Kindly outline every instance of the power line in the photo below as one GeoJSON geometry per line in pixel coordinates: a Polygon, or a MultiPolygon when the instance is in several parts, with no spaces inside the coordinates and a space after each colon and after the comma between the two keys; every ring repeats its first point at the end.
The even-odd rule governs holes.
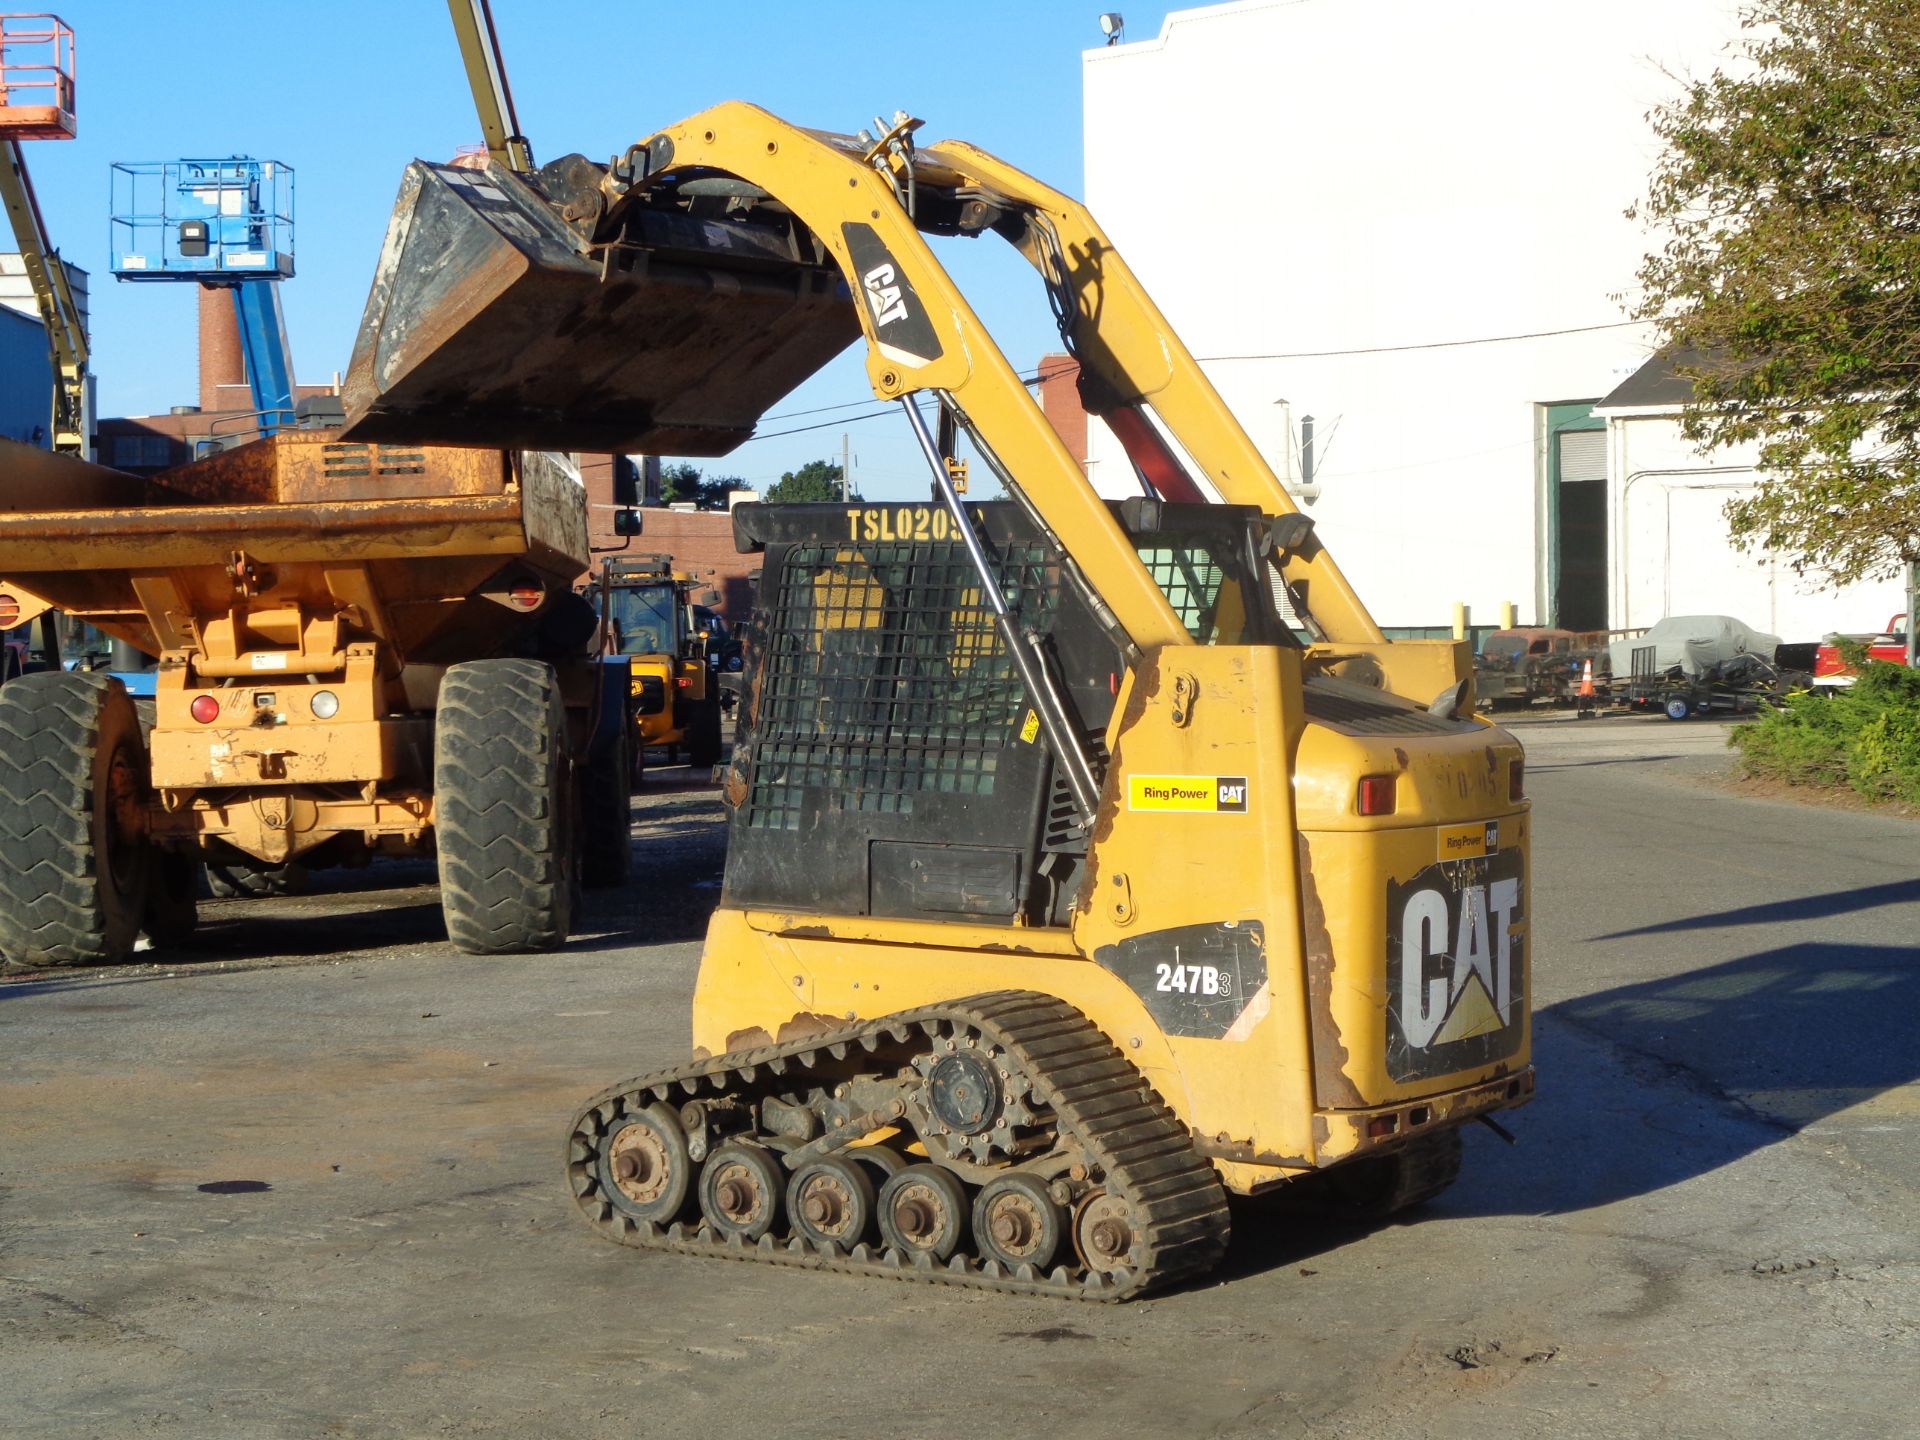
{"type": "Polygon", "coordinates": [[[1444,341],[1335,350],[1265,354],[1202,356],[1195,358],[1203,363],[1340,357],[1433,350],[1565,336],[1639,326],[1647,322],[1629,320],[1582,327],[1444,341]]]}
{"type": "MultiPolygon", "coordinates": [[[[893,413],[893,402],[877,402],[870,399],[788,412],[782,412],[762,417],[764,422],[771,422],[837,412],[876,404],[885,407],[873,413],[893,413]]],[[[1024,384],[1031,385],[1064,373],[1070,373],[1071,367],[1062,367],[1050,370],[1037,369],[1030,373],[1021,374],[1016,377],[1024,384]]]]}
{"type": "MultiPolygon", "coordinates": [[[[1194,357],[1200,363],[1215,363],[1350,357],[1380,354],[1416,352],[1542,339],[1636,327],[1647,322],[1630,320],[1578,327],[1443,341],[1319,351],[1201,356],[1194,357]]],[[[877,402],[857,401],[762,417],[768,422],[855,409],[877,402]]],[[[1070,366],[1050,371],[1038,370],[1017,377],[1028,386],[1069,371],[1070,366]]],[[[839,421],[752,436],[753,440],[776,438],[831,426],[839,421]]],[[[880,402],[881,407],[864,416],[851,417],[845,424],[893,413],[892,405],[880,402]]]]}

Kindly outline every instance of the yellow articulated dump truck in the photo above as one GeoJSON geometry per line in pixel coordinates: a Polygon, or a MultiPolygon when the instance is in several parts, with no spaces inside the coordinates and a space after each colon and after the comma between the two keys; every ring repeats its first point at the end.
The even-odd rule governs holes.
{"type": "Polygon", "coordinates": [[[480,406],[494,442],[720,454],[838,349],[862,338],[874,394],[896,402],[929,467],[927,504],[740,507],[735,539],[762,560],[739,723],[723,782],[730,848],[692,1005],[692,1059],[617,1082],[583,1102],[565,1138],[565,1175],[581,1212],[604,1237],[631,1247],[1039,1294],[1120,1300],[1210,1269],[1228,1244],[1229,1197],[1307,1184],[1361,1214],[1382,1215],[1434,1197],[1456,1177],[1465,1125],[1531,1099],[1529,827],[1520,744],[1476,715],[1465,646],[1386,640],[1315,530],[1084,207],[970,145],[918,146],[912,118],[857,137],[799,129],[749,105],[727,103],[637,142],[603,166],[572,155],[538,170],[410,168],[381,265],[384,345],[355,355],[347,434],[385,441],[458,436],[480,406]],[[930,248],[929,237],[1004,238],[1036,268],[1089,408],[1127,449],[1138,484],[1128,499],[1099,495],[930,248]],[[953,487],[953,459],[995,476],[1010,499],[970,504],[953,487]]]}
{"type": "Polygon", "coordinates": [[[111,676],[51,669],[0,685],[0,957],[23,966],[124,960],[142,933],[165,945],[192,931],[199,863],[236,871],[363,863],[375,855],[438,854],[448,933],[469,954],[552,949],[568,936],[580,855],[596,880],[623,879],[627,842],[624,667],[598,663],[593,611],[571,588],[587,561],[583,490],[562,462],[534,452],[343,443],[335,430],[290,430],[145,479],[10,443],[0,454],[0,602],[24,620],[53,606],[158,659],[150,724],[111,676]]]}
{"type": "Polygon", "coordinates": [[[723,741],[719,679],[708,653],[708,637],[696,623],[693,577],[674,570],[670,556],[655,555],[604,561],[601,578],[593,593],[609,631],[609,652],[626,658],[631,671],[633,772],[636,781],[643,773],[645,752],[651,748],[666,748],[671,764],[682,750],[695,770],[710,769],[721,757],[723,741]]]}

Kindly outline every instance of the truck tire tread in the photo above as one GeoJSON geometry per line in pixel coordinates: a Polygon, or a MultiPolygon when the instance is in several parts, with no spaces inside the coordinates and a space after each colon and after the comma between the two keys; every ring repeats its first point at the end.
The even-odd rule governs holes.
{"type": "Polygon", "coordinates": [[[498,659],[452,665],[442,681],[435,725],[435,824],[443,908],[450,938],[457,949],[469,954],[501,954],[551,950],[562,946],[570,930],[573,888],[566,716],[554,670],[542,661],[498,659]]]}
{"type": "Polygon", "coordinates": [[[115,747],[130,738],[139,750],[139,721],[121,685],[106,675],[77,672],[43,672],[20,677],[0,688],[0,954],[17,966],[53,966],[112,963],[130,955],[142,920],[146,864],[133,863],[122,888],[102,874],[96,843],[95,790],[101,747],[115,747]]]}

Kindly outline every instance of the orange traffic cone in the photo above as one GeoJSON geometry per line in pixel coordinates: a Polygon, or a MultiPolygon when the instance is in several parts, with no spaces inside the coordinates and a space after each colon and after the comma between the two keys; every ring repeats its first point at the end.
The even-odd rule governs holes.
{"type": "Polygon", "coordinates": [[[1590,701],[1595,697],[1595,690],[1591,657],[1584,662],[1584,669],[1577,693],[1579,699],[1590,701]]]}

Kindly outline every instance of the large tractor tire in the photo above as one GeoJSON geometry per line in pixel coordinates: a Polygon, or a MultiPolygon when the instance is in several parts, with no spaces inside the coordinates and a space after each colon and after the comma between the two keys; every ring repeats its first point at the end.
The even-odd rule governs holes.
{"type": "Polygon", "coordinates": [[[134,706],[119,681],[103,674],[53,671],[21,676],[0,688],[0,956],[19,966],[48,966],[111,963],[129,958],[142,927],[153,856],[138,827],[148,790],[148,763],[134,706]]]}
{"type": "Polygon", "coordinates": [[[309,886],[309,873],[306,866],[296,860],[277,866],[263,866],[232,863],[210,864],[206,867],[207,887],[213,898],[221,899],[266,897],[305,894],[309,886]]]}
{"type": "Polygon", "coordinates": [[[436,832],[443,911],[452,944],[467,954],[521,953],[559,949],[570,932],[573,907],[573,823],[566,715],[555,673],[545,662],[496,658],[451,666],[442,681],[436,715],[434,773],[436,832]]]}
{"type": "Polygon", "coordinates": [[[688,755],[690,765],[696,770],[709,770],[720,762],[723,747],[721,707],[717,696],[698,703],[689,728],[688,755]]]}
{"type": "Polygon", "coordinates": [[[584,888],[615,888],[628,882],[632,872],[632,817],[631,812],[633,765],[629,757],[630,733],[624,725],[617,738],[597,748],[582,770],[578,796],[581,821],[580,879],[584,888]]]}

